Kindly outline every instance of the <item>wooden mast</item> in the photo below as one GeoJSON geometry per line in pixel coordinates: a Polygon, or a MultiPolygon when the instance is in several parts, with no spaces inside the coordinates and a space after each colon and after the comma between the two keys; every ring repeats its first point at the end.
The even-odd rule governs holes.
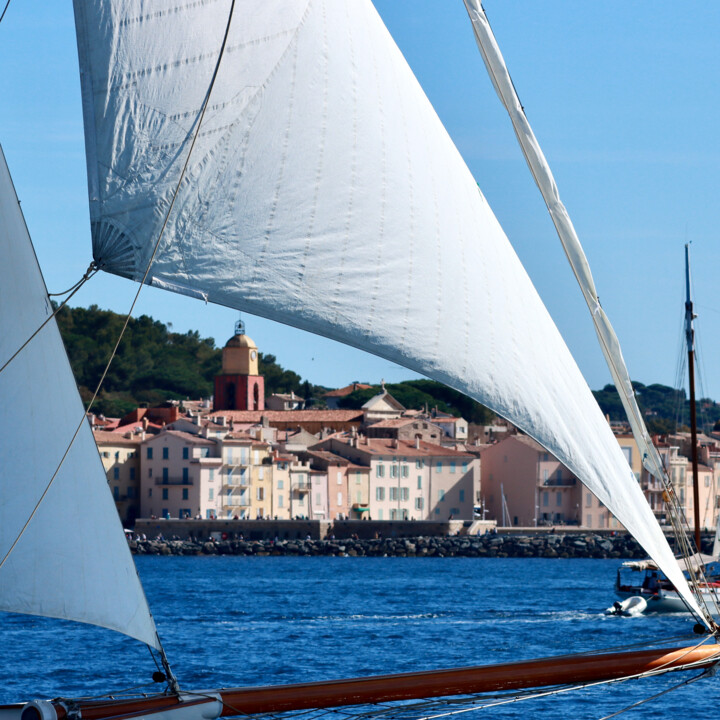
{"type": "Polygon", "coordinates": [[[685,243],[685,268],[686,290],[685,315],[685,329],[688,358],[690,414],[691,439],[691,460],[692,464],[695,543],[697,552],[701,553],[700,513],[698,467],[697,436],[696,405],[694,371],[694,333],[693,322],[694,318],[690,287],[689,243],[685,243]]]}
{"type": "MultiPolygon", "coordinates": [[[[116,720],[141,714],[148,716],[212,702],[219,696],[223,706],[220,715],[229,716],[305,710],[490,692],[511,691],[571,684],[580,684],[634,677],[645,673],[710,667],[720,661],[720,647],[716,643],[691,647],[661,648],[629,652],[562,656],[494,665],[397,674],[264,687],[245,687],[205,691],[195,696],[189,691],[181,701],[177,695],[164,695],[126,700],[81,700],[71,703],[75,717],[84,720],[116,720]]],[[[66,720],[69,714],[65,704],[54,700],[52,704],[58,720],[66,720]]],[[[22,720],[43,720],[35,707],[26,706],[22,720]]]]}

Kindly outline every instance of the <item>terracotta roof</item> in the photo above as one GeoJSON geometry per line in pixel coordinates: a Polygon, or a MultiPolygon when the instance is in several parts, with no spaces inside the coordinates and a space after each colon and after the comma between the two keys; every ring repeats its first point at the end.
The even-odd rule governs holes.
{"type": "Polygon", "coordinates": [[[324,394],[323,397],[345,397],[349,395],[353,392],[357,390],[371,389],[374,386],[360,383],[351,383],[353,384],[334,390],[330,391],[324,394]]]}
{"type": "Polygon", "coordinates": [[[358,440],[357,450],[373,455],[399,455],[411,457],[419,457],[436,456],[473,459],[474,455],[419,440],[417,449],[415,444],[389,438],[362,438],[358,440]]]}
{"type": "Polygon", "coordinates": [[[141,442],[141,436],[138,434],[127,437],[123,434],[119,434],[114,432],[110,432],[99,430],[95,430],[93,433],[96,443],[103,443],[115,445],[139,445],[141,442]]]}
{"type": "Polygon", "coordinates": [[[216,445],[216,442],[187,432],[175,430],[166,430],[164,432],[154,436],[148,440],[151,442],[166,436],[173,436],[194,444],[208,445],[212,446],[216,445]]]}
{"type": "Polygon", "coordinates": [[[211,417],[225,417],[236,422],[260,423],[263,417],[269,421],[284,422],[347,422],[360,419],[364,416],[361,410],[292,410],[284,411],[262,410],[252,411],[220,410],[212,413],[211,417]]]}
{"type": "Polygon", "coordinates": [[[305,451],[307,455],[316,457],[332,464],[346,466],[350,465],[350,461],[337,454],[327,450],[317,449],[319,450],[309,450],[305,451]]]}
{"type": "Polygon", "coordinates": [[[385,419],[372,423],[372,428],[387,428],[402,427],[402,426],[418,422],[430,422],[428,421],[421,421],[416,418],[401,417],[399,418],[385,419]]]}

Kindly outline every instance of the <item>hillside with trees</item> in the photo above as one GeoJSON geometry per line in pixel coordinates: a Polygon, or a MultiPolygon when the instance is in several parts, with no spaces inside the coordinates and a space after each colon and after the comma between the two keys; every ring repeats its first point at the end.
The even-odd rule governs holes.
{"type": "MultiPolygon", "coordinates": [[[[217,347],[213,338],[202,338],[197,331],[174,333],[171,326],[144,315],[131,320],[94,407],[94,411],[110,416],[121,416],[138,406],[154,406],[169,400],[197,399],[212,396],[214,376],[221,370],[221,349],[217,347]]],[[[88,308],[64,308],[56,317],[83,400],[87,405],[105,367],[124,322],[124,316],[92,306],[88,308]]],[[[463,417],[472,423],[485,424],[492,422],[494,413],[458,392],[432,380],[420,379],[385,385],[387,390],[407,409],[432,409],[463,417]]],[[[683,428],[689,421],[689,403],[684,392],[659,384],[646,385],[633,382],[638,402],[651,432],[664,433],[683,428]]],[[[328,388],[311,384],[297,373],[278,364],[274,355],[260,353],[258,370],[265,378],[266,394],[294,392],[309,401],[309,406],[324,407],[323,394],[328,388]]],[[[625,420],[619,397],[613,384],[593,392],[603,412],[613,420],[625,420]]],[[[707,430],[720,420],[720,406],[708,397],[698,401],[699,423],[707,430]]],[[[357,410],[371,397],[380,391],[380,385],[357,391],[342,399],[340,407],[357,410]]]]}
{"type": "MultiPolygon", "coordinates": [[[[110,416],[121,416],[138,406],[154,406],[169,400],[197,399],[212,396],[214,376],[221,370],[221,349],[217,348],[213,338],[201,338],[198,332],[177,333],[168,325],[144,315],[130,321],[94,407],[94,411],[110,416]]],[[[124,323],[124,316],[93,306],[86,308],[63,308],[57,316],[58,324],[83,401],[87,404],[100,378],[124,323]]],[[[259,371],[265,377],[266,393],[295,393],[312,398],[326,390],[303,381],[298,374],[279,365],[274,355],[259,355],[259,371]]]]}

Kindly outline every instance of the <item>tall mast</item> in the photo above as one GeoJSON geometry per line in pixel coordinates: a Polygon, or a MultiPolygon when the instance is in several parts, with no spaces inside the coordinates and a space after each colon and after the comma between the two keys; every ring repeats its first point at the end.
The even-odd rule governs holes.
{"type": "Polygon", "coordinates": [[[689,243],[685,243],[685,267],[686,289],[685,316],[685,329],[688,358],[691,441],[691,452],[693,483],[694,522],[695,532],[695,541],[697,552],[701,552],[699,493],[697,443],[696,405],[694,375],[694,351],[693,304],[691,299],[690,282],[689,251],[689,243]]]}

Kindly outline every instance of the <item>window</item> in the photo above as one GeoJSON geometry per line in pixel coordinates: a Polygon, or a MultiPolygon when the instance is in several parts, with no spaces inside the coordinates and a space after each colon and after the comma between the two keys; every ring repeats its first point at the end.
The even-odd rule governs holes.
{"type": "Polygon", "coordinates": [[[169,481],[168,467],[164,467],[162,470],[162,476],[163,484],[167,484],[169,481]]]}
{"type": "Polygon", "coordinates": [[[284,498],[282,494],[278,495],[278,506],[279,508],[283,508],[284,506],[284,498]]]}
{"type": "Polygon", "coordinates": [[[385,500],[385,488],[383,487],[377,487],[376,490],[376,500],[381,501],[385,500]]]}
{"type": "Polygon", "coordinates": [[[170,518],[170,514],[168,509],[167,508],[163,508],[161,511],[161,517],[168,519],[170,518]]]}
{"type": "Polygon", "coordinates": [[[362,493],[359,489],[356,493],[356,501],[359,505],[362,501],[362,493]]]}
{"type": "Polygon", "coordinates": [[[408,501],[409,499],[409,488],[403,487],[404,488],[400,488],[400,500],[403,501],[408,501]]]}
{"type": "Polygon", "coordinates": [[[562,493],[560,492],[556,492],[556,504],[558,507],[562,506],[562,493]]]}
{"type": "Polygon", "coordinates": [[[153,468],[151,467],[152,468],[148,468],[148,477],[151,478],[153,477],[153,468]]]}
{"type": "Polygon", "coordinates": [[[258,487],[256,493],[257,500],[261,500],[260,501],[264,500],[264,488],[262,487],[258,487]]]}
{"type": "Polygon", "coordinates": [[[704,479],[705,488],[706,487],[710,487],[710,476],[706,475],[704,479]]]}
{"type": "Polygon", "coordinates": [[[164,488],[162,491],[162,498],[163,500],[167,500],[169,497],[169,492],[167,488],[164,488]]]}
{"type": "Polygon", "coordinates": [[[465,490],[461,489],[459,491],[459,500],[462,504],[465,500],[465,490]]]}
{"type": "Polygon", "coordinates": [[[189,470],[188,468],[184,468],[183,467],[182,472],[183,483],[188,483],[189,481],[189,470]]]}
{"type": "Polygon", "coordinates": [[[549,471],[546,469],[544,469],[543,472],[543,480],[544,484],[547,484],[549,477],[549,471]]]}
{"type": "Polygon", "coordinates": [[[394,478],[398,477],[398,466],[394,464],[393,463],[390,467],[390,478],[394,478]]]}
{"type": "Polygon", "coordinates": [[[438,472],[442,472],[442,463],[441,461],[437,461],[436,466],[436,471],[438,472]]]}
{"type": "Polygon", "coordinates": [[[445,491],[444,489],[440,489],[438,492],[438,497],[439,501],[444,501],[445,499],[445,491]]]}
{"type": "Polygon", "coordinates": [[[187,447],[183,447],[182,454],[182,458],[185,459],[189,459],[189,448],[187,447]]]}
{"type": "Polygon", "coordinates": [[[259,453],[258,449],[253,452],[253,464],[257,465],[260,464],[259,453]]]}
{"type": "Polygon", "coordinates": [[[548,508],[549,504],[549,492],[544,490],[543,495],[543,506],[548,508]]]}
{"type": "Polygon", "coordinates": [[[262,466],[261,465],[258,469],[258,478],[259,480],[263,480],[264,478],[264,467],[262,466]]]}
{"type": "Polygon", "coordinates": [[[321,499],[321,495],[320,493],[316,493],[316,497],[315,504],[316,506],[320,506],[322,502],[321,499]]]}
{"type": "Polygon", "coordinates": [[[409,477],[409,466],[407,465],[403,465],[402,468],[402,477],[406,478],[409,477]]]}
{"type": "Polygon", "coordinates": [[[214,482],[215,478],[215,471],[212,467],[209,471],[209,480],[210,482],[214,482]]]}
{"type": "Polygon", "coordinates": [[[134,490],[136,489],[132,487],[128,487],[127,490],[127,497],[130,499],[134,498],[135,494],[134,490]]]}
{"type": "Polygon", "coordinates": [[[135,468],[132,468],[132,466],[129,470],[129,479],[131,480],[135,480],[135,468]]]}
{"type": "Polygon", "coordinates": [[[377,464],[376,467],[376,476],[379,477],[384,477],[384,466],[381,464],[377,464]]]}
{"type": "Polygon", "coordinates": [[[343,493],[339,492],[337,494],[337,505],[340,506],[341,506],[343,501],[342,498],[342,494],[343,493]]]}
{"type": "Polygon", "coordinates": [[[542,458],[544,462],[548,462],[549,460],[549,454],[546,452],[544,453],[542,458]]]}
{"type": "Polygon", "coordinates": [[[591,527],[592,525],[592,516],[589,514],[587,514],[586,517],[586,525],[587,527],[591,527]]]}
{"type": "Polygon", "coordinates": [[[284,480],[282,479],[278,479],[277,484],[277,488],[280,490],[284,489],[284,480]]]}
{"type": "Polygon", "coordinates": [[[113,489],[113,494],[114,500],[118,501],[120,498],[120,490],[118,486],[114,486],[113,489]]]}
{"type": "Polygon", "coordinates": [[[102,457],[105,458],[109,458],[109,452],[105,451],[102,453],[102,457]]]}
{"type": "Polygon", "coordinates": [[[456,465],[455,461],[451,461],[450,464],[450,473],[453,474],[456,472],[456,465]]]}
{"type": "Polygon", "coordinates": [[[146,455],[147,459],[153,459],[153,448],[151,447],[147,447],[146,455]]]}
{"type": "Polygon", "coordinates": [[[395,520],[398,519],[397,510],[395,509],[391,509],[390,514],[390,518],[391,520],[395,520]]]}
{"type": "Polygon", "coordinates": [[[392,501],[397,501],[398,499],[398,488],[396,487],[390,487],[389,490],[389,500],[392,501]]]}
{"type": "Polygon", "coordinates": [[[356,471],[355,480],[356,484],[361,484],[361,473],[356,471]]]}
{"type": "Polygon", "coordinates": [[[189,498],[189,491],[187,488],[183,488],[182,493],[182,499],[184,500],[188,500],[189,498]]]}
{"type": "Polygon", "coordinates": [[[465,473],[468,471],[468,461],[467,463],[466,461],[462,463],[462,472],[465,473]]]}
{"type": "Polygon", "coordinates": [[[380,509],[378,511],[378,518],[379,520],[383,520],[383,511],[384,510],[380,509]]]}
{"type": "Polygon", "coordinates": [[[208,498],[210,501],[214,500],[214,488],[209,488],[209,494],[208,498]]]}
{"type": "Polygon", "coordinates": [[[415,465],[417,469],[422,469],[423,465],[423,461],[422,459],[418,459],[415,461],[415,465]]]}
{"type": "Polygon", "coordinates": [[[120,453],[121,452],[117,451],[115,453],[115,460],[119,460],[120,458],[120,453]]]}
{"type": "Polygon", "coordinates": [[[422,477],[423,476],[419,475],[417,477],[417,489],[422,489],[422,477]]]}
{"type": "Polygon", "coordinates": [[[164,460],[169,459],[169,449],[166,445],[162,450],[162,457],[164,460]]]}
{"type": "Polygon", "coordinates": [[[148,497],[151,498],[152,496],[152,488],[149,488],[148,491],[148,497]]]}
{"type": "Polygon", "coordinates": [[[120,474],[120,470],[119,467],[114,467],[113,470],[113,476],[115,480],[119,479],[120,474]]]}
{"type": "Polygon", "coordinates": [[[421,498],[416,498],[415,501],[415,508],[419,510],[422,510],[424,506],[424,500],[421,496],[421,498]]]}
{"type": "Polygon", "coordinates": [[[592,494],[589,492],[587,492],[586,495],[586,507],[591,507],[592,503],[592,494]]]}
{"type": "MultiPolygon", "coordinates": [[[[451,508],[449,512],[454,517],[455,517],[460,514],[460,510],[457,508],[451,508]]],[[[514,519],[514,524],[516,525],[518,524],[517,520],[518,520],[516,516],[514,519]]]]}

